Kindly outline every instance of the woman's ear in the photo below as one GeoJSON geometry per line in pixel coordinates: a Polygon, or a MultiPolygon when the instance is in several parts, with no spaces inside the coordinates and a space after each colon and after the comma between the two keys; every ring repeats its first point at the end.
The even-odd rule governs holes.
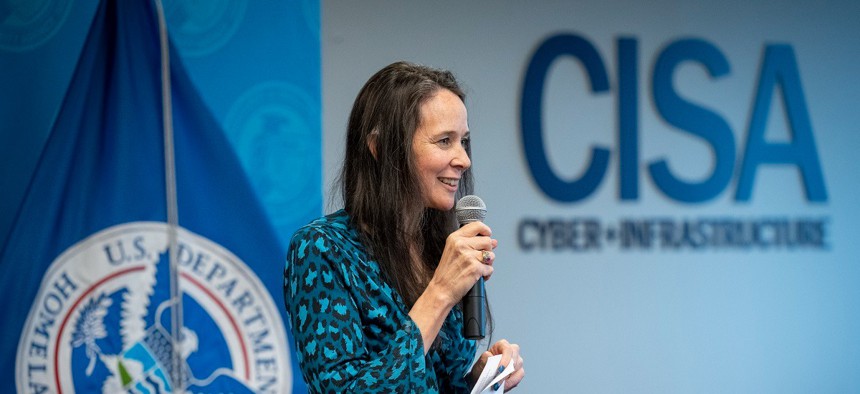
{"type": "Polygon", "coordinates": [[[376,153],[377,140],[378,132],[375,128],[367,137],[367,142],[368,148],[375,160],[376,158],[377,160],[377,151],[376,153]]]}

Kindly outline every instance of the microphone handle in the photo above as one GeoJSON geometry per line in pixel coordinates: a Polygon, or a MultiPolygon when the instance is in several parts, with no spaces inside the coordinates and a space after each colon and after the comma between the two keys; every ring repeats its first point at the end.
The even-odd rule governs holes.
{"type": "Polygon", "coordinates": [[[485,297],[484,278],[479,278],[478,280],[462,299],[462,307],[464,315],[464,320],[463,333],[465,338],[478,340],[485,338],[485,297]]]}

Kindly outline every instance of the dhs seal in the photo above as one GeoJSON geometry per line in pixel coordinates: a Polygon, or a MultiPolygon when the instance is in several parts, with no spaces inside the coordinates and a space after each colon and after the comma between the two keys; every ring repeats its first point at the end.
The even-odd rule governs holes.
{"type": "Polygon", "coordinates": [[[0,48],[13,51],[24,51],[34,49],[47,41],[54,36],[67,19],[71,6],[71,0],[34,0],[32,1],[0,1],[0,48]]]}
{"type": "Polygon", "coordinates": [[[103,392],[166,393],[178,391],[169,377],[175,372],[188,392],[271,393],[288,391],[292,385],[289,349],[282,320],[272,298],[254,273],[236,256],[217,244],[183,229],[179,230],[177,257],[179,265],[183,324],[178,344],[170,338],[171,309],[178,307],[170,299],[167,224],[152,222],[135,222],[118,225],[94,234],[68,249],[54,261],[45,275],[19,341],[16,366],[17,392],[103,392]],[[181,365],[175,365],[175,352],[181,354],[181,365]]]}

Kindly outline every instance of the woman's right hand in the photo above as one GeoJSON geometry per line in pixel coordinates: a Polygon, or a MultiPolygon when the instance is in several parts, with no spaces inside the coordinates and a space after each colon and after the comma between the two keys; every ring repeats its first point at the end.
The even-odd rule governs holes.
{"type": "Polygon", "coordinates": [[[482,222],[473,222],[463,226],[448,236],[441,258],[428,287],[450,297],[448,300],[451,306],[459,302],[471,287],[482,277],[488,281],[493,272],[493,264],[495,257],[494,250],[499,242],[491,237],[491,228],[482,222]]]}

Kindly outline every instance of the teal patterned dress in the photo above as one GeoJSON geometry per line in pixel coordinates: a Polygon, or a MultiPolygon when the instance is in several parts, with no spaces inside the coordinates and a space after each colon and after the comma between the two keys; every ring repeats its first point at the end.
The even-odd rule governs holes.
{"type": "Polygon", "coordinates": [[[401,393],[469,392],[465,378],[476,353],[476,343],[462,336],[463,319],[461,310],[456,306],[446,318],[435,342],[425,357],[421,335],[400,295],[386,282],[378,264],[360,241],[358,232],[350,224],[348,214],[342,210],[316,220],[298,230],[291,239],[284,274],[284,292],[287,311],[303,376],[312,392],[325,393],[366,393],[370,392],[401,393]]]}

